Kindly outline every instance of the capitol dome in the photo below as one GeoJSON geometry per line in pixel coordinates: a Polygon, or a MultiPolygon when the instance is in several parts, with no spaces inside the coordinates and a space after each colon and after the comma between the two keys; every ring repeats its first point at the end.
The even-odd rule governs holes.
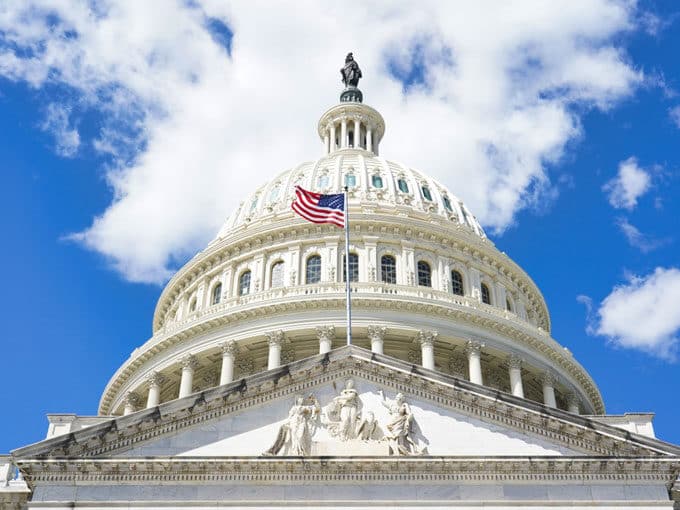
{"type": "Polygon", "coordinates": [[[221,228],[215,239],[175,274],[161,294],[153,318],[153,336],[133,352],[108,383],[100,400],[99,415],[122,415],[233,381],[344,346],[347,338],[345,315],[344,231],[338,227],[308,223],[292,212],[295,185],[321,193],[339,193],[347,186],[350,227],[350,276],[353,314],[352,345],[382,355],[576,414],[604,414],[604,405],[597,386],[571,353],[551,337],[549,312],[539,289],[525,272],[490,241],[470,210],[445,186],[420,171],[381,157],[379,147],[386,130],[382,116],[358,97],[346,97],[322,115],[317,130],[322,143],[322,157],[286,170],[248,195],[221,228]]]}

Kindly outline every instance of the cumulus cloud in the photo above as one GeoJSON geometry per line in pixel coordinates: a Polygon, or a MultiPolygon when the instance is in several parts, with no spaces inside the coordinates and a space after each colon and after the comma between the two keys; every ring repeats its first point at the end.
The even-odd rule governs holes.
{"type": "Polygon", "coordinates": [[[680,328],[680,268],[659,268],[647,276],[629,276],[627,282],[614,288],[610,294],[600,303],[597,310],[593,312],[591,299],[582,295],[577,299],[588,307],[589,314],[589,323],[588,332],[593,335],[603,336],[614,346],[640,350],[661,358],[673,361],[677,358],[680,328]]]}
{"type": "Polygon", "coordinates": [[[651,176],[648,171],[640,167],[635,157],[631,157],[619,163],[617,176],[606,183],[603,187],[603,191],[607,193],[609,202],[614,208],[632,210],[636,207],[638,199],[648,191],[651,185],[651,176]]]}
{"type": "Polygon", "coordinates": [[[675,125],[676,127],[680,128],[680,106],[675,106],[669,110],[669,115],[671,120],[675,125]]]}
{"type": "Polygon", "coordinates": [[[381,153],[432,174],[463,198],[485,226],[499,233],[512,224],[518,210],[539,206],[556,193],[547,168],[559,161],[568,143],[581,135],[580,115],[591,108],[608,109],[635,90],[644,79],[621,47],[621,34],[640,27],[642,16],[633,2],[610,0],[554,0],[547,10],[543,1],[454,3],[433,1],[384,3],[346,2],[336,5],[302,1],[291,14],[290,4],[207,0],[161,3],[126,0],[93,3],[82,0],[6,0],[0,10],[0,75],[39,89],[53,84],[69,88],[83,107],[102,113],[103,127],[88,143],[114,161],[105,167],[113,201],[76,239],[106,256],[128,280],[161,282],[172,272],[177,262],[205,244],[248,191],[286,168],[319,155],[321,147],[313,129],[320,114],[337,100],[340,88],[338,70],[347,51],[353,51],[366,77],[361,84],[366,102],[379,109],[388,121],[381,153]]]}
{"type": "Polygon", "coordinates": [[[39,126],[54,137],[55,143],[55,151],[60,155],[64,157],[73,157],[76,153],[80,145],[80,136],[77,130],[72,127],[69,117],[69,108],[62,105],[52,103],[47,106],[44,122],[39,126]]]}
{"type": "Polygon", "coordinates": [[[642,232],[625,218],[618,218],[616,222],[617,225],[626,238],[629,244],[644,253],[650,252],[668,243],[669,239],[657,239],[642,232]]]}

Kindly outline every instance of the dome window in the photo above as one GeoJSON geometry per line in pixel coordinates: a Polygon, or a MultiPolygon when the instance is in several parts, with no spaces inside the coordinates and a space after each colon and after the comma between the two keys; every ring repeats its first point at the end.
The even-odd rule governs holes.
{"type": "Polygon", "coordinates": [[[271,272],[271,288],[278,288],[283,287],[284,283],[284,262],[279,261],[272,265],[271,272]]]}
{"type": "Polygon", "coordinates": [[[486,304],[491,304],[491,296],[489,288],[485,283],[481,283],[481,292],[482,302],[486,304]]]}
{"type": "Polygon", "coordinates": [[[270,191],[269,197],[269,201],[270,203],[275,201],[278,197],[280,192],[280,184],[276,184],[274,188],[270,191]]]}
{"type": "Polygon", "coordinates": [[[427,262],[423,261],[418,261],[417,267],[418,273],[418,286],[430,287],[432,286],[431,273],[431,267],[427,262]]]}
{"type": "Polygon", "coordinates": [[[506,298],[506,310],[510,312],[514,312],[512,305],[512,304],[509,298],[506,298]]]}
{"type": "Polygon", "coordinates": [[[190,312],[195,312],[197,307],[197,298],[195,297],[193,297],[190,302],[189,309],[190,312]]]}
{"type": "MultiPolygon", "coordinates": [[[[354,253],[350,253],[349,258],[349,266],[350,282],[358,282],[359,278],[359,264],[358,255],[354,253]]],[[[347,282],[347,276],[346,269],[347,271],[346,260],[343,255],[343,282],[347,282]]]]}
{"type": "Polygon", "coordinates": [[[449,212],[453,212],[452,204],[451,203],[449,198],[445,195],[443,197],[443,202],[445,209],[449,211],[449,212]]]}
{"type": "Polygon", "coordinates": [[[398,187],[401,192],[405,193],[409,193],[409,188],[408,184],[405,179],[401,178],[399,179],[398,180],[398,187]]]}
{"type": "Polygon", "coordinates": [[[306,269],[305,280],[307,284],[319,283],[321,279],[321,257],[318,255],[313,255],[308,258],[306,264],[306,269]]]}
{"type": "Polygon", "coordinates": [[[238,296],[242,296],[246,295],[250,293],[251,273],[250,271],[245,271],[240,275],[238,283],[239,283],[238,290],[238,296]]]}
{"type": "Polygon", "coordinates": [[[451,287],[453,295],[457,295],[464,296],[464,289],[462,276],[460,272],[454,269],[451,273],[451,287]]]}
{"type": "Polygon", "coordinates": [[[393,256],[389,255],[385,255],[381,257],[381,281],[384,283],[393,284],[397,284],[396,275],[396,260],[393,256]]]}
{"type": "Polygon", "coordinates": [[[211,300],[211,304],[214,305],[219,304],[221,300],[222,290],[222,285],[223,284],[219,283],[213,288],[211,300]]]}
{"type": "Polygon", "coordinates": [[[250,207],[250,212],[252,213],[256,209],[258,205],[259,197],[256,196],[252,201],[250,207]]]}
{"type": "Polygon", "coordinates": [[[379,189],[383,188],[383,181],[381,176],[376,174],[372,176],[372,184],[374,188],[378,188],[379,189]]]}
{"type": "Polygon", "coordinates": [[[422,187],[421,185],[421,191],[424,198],[428,201],[432,201],[432,196],[430,191],[428,187],[423,185],[422,187]]]}
{"type": "Polygon", "coordinates": [[[324,188],[328,187],[329,180],[328,175],[324,174],[324,175],[319,176],[317,182],[317,187],[320,188],[324,188]]]}
{"type": "Polygon", "coordinates": [[[353,173],[349,173],[345,175],[345,186],[351,188],[356,186],[356,177],[353,173]]]}

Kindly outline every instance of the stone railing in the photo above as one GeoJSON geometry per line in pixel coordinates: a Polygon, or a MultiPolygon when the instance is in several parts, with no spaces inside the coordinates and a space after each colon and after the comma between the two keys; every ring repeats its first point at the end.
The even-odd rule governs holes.
{"type": "Polygon", "coordinates": [[[21,474],[14,464],[10,455],[0,455],[0,508],[3,508],[2,503],[7,495],[11,493],[23,494],[29,492],[28,487],[21,474]]]}

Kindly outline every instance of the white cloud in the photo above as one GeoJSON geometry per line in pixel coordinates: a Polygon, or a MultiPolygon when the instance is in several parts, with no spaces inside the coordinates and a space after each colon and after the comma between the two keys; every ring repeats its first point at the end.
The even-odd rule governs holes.
{"type": "Polygon", "coordinates": [[[638,228],[633,225],[625,218],[618,218],[616,224],[625,236],[629,244],[644,253],[650,252],[668,243],[668,239],[657,239],[641,232],[638,228]]]}
{"type": "Polygon", "coordinates": [[[579,114],[590,108],[606,109],[630,94],[644,80],[619,45],[622,32],[635,29],[640,16],[633,3],[613,0],[554,0],[548,10],[542,0],[519,2],[435,2],[368,4],[358,1],[334,5],[312,2],[291,4],[202,0],[158,4],[133,0],[91,4],[83,0],[6,0],[0,10],[0,75],[41,88],[50,83],[69,87],[82,105],[104,113],[105,125],[91,141],[97,150],[114,155],[114,164],[105,170],[114,195],[111,203],[77,239],[101,253],[129,280],[160,281],[170,275],[177,260],[203,246],[247,192],[282,170],[321,153],[314,126],[321,113],[337,100],[340,89],[338,70],[347,51],[354,51],[365,77],[361,84],[366,102],[379,109],[388,121],[381,152],[392,160],[403,161],[440,179],[465,201],[487,227],[499,232],[511,225],[518,210],[542,204],[556,193],[546,168],[560,159],[567,143],[582,134],[579,114]],[[230,58],[224,46],[224,33],[214,36],[218,19],[234,31],[230,58]],[[421,78],[406,92],[390,70],[421,78]]]}
{"type": "Polygon", "coordinates": [[[45,131],[53,135],[55,142],[55,151],[60,155],[64,157],[73,157],[76,153],[80,145],[80,137],[78,131],[71,126],[69,115],[70,109],[62,105],[51,103],[47,108],[44,120],[40,127],[45,131]]]}
{"type": "MultiPolygon", "coordinates": [[[[675,360],[678,351],[680,327],[680,268],[659,268],[645,277],[630,276],[627,283],[616,287],[600,304],[595,316],[590,317],[591,322],[588,329],[590,334],[604,336],[615,346],[640,350],[667,360],[675,360]]],[[[583,302],[590,309],[591,304],[586,296],[579,296],[579,301],[583,302]]]]}
{"type": "Polygon", "coordinates": [[[680,106],[675,106],[669,110],[669,115],[671,119],[672,122],[679,128],[680,128],[680,106]]]}
{"type": "Polygon", "coordinates": [[[648,191],[651,185],[651,176],[649,172],[638,165],[638,161],[635,157],[631,157],[619,163],[618,172],[617,176],[609,181],[603,187],[603,191],[607,192],[609,202],[614,208],[632,210],[636,207],[638,199],[648,191]]]}

